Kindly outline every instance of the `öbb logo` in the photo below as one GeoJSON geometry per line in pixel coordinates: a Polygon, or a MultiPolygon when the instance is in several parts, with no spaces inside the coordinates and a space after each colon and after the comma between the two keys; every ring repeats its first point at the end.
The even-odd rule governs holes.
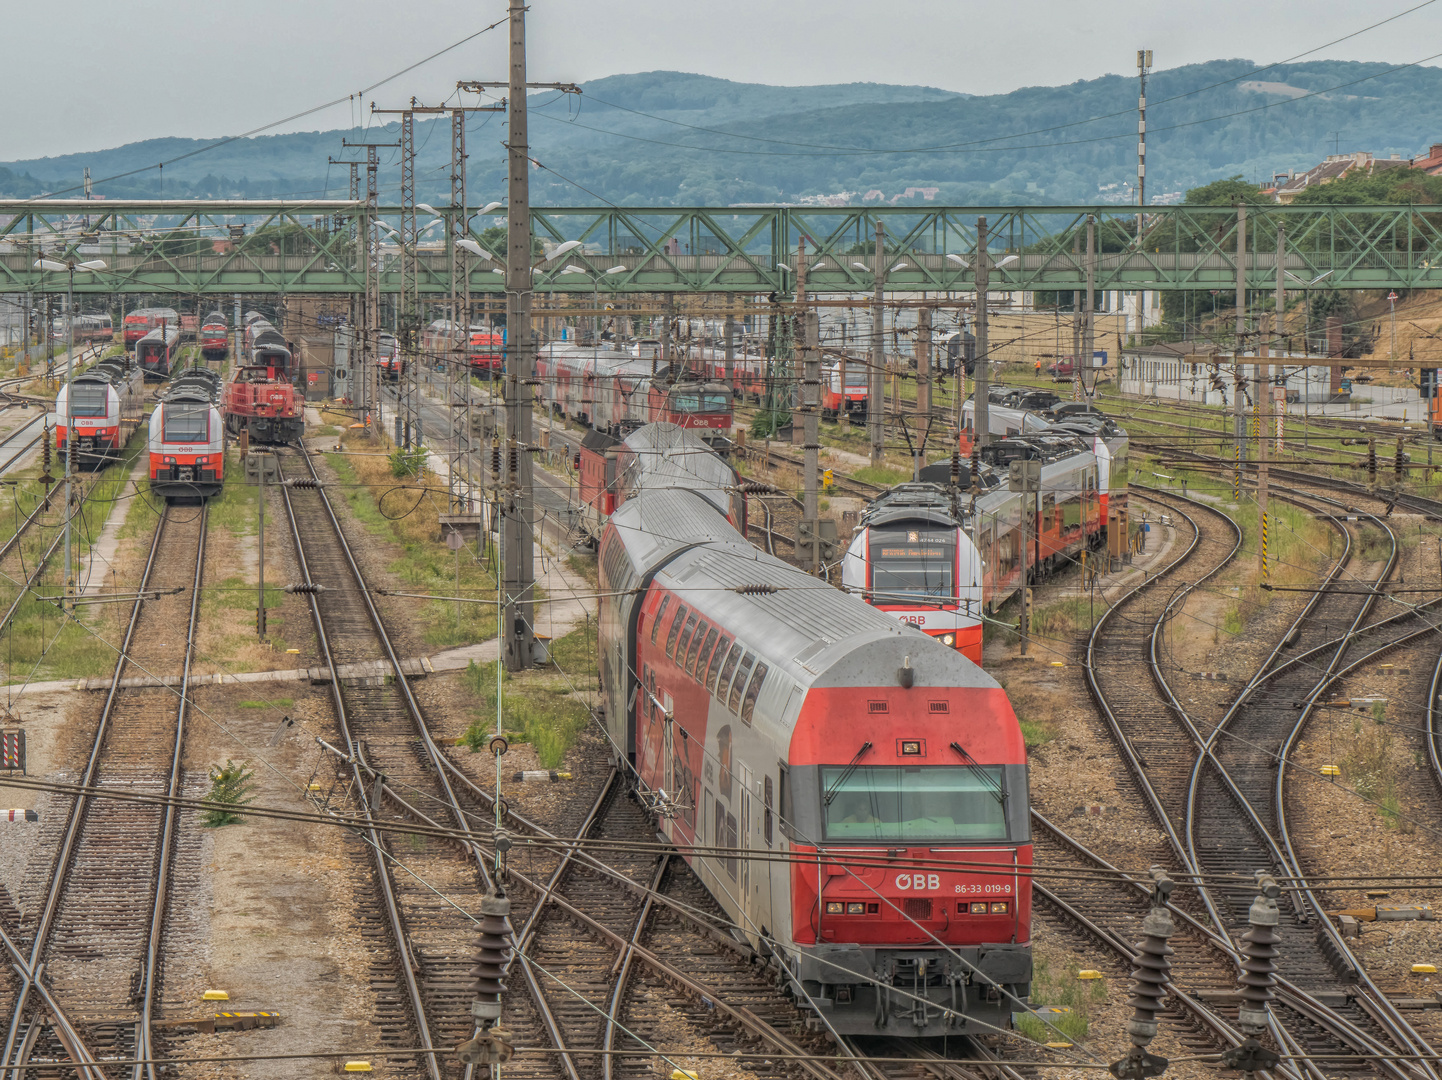
{"type": "Polygon", "coordinates": [[[939,874],[925,874],[921,873],[911,874],[902,873],[898,875],[895,882],[896,888],[903,891],[910,891],[939,890],[940,884],[939,874]]]}

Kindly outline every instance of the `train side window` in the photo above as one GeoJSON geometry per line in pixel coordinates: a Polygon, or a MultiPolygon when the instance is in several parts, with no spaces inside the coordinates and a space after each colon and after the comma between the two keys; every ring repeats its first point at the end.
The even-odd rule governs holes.
{"type": "Polygon", "coordinates": [[[698,655],[708,630],[708,624],[701,619],[692,636],[689,648],[686,652],[685,663],[681,665],[688,674],[694,670],[698,655]]]}
{"type": "Polygon", "coordinates": [[[738,640],[733,646],[721,669],[715,690],[716,698],[725,707],[730,682],[736,666],[744,650],[738,640]]]}
{"type": "Polygon", "coordinates": [[[744,695],[740,712],[741,718],[746,724],[751,724],[757,699],[769,668],[763,663],[757,663],[744,695]]]}
{"type": "Polygon", "coordinates": [[[748,652],[741,658],[734,681],[731,686],[728,707],[732,713],[739,712],[742,697],[750,670],[756,659],[755,654],[748,652]]]}
{"type": "Polygon", "coordinates": [[[653,645],[657,643],[658,632],[671,597],[669,594],[663,596],[654,618],[651,635],[651,642],[653,645]]]}
{"type": "Polygon", "coordinates": [[[713,651],[719,632],[717,628],[712,626],[699,653],[696,664],[692,673],[696,679],[704,684],[709,658],[713,651]]]}
{"type": "Polygon", "coordinates": [[[731,639],[723,636],[713,653],[705,680],[707,690],[714,693],[717,683],[717,677],[720,669],[730,651],[731,639]]]}
{"type": "Polygon", "coordinates": [[[763,836],[765,843],[770,847],[773,843],[773,821],[774,785],[772,777],[768,775],[764,778],[763,793],[763,836]]]}
{"type": "Polygon", "coordinates": [[[677,638],[687,614],[687,608],[679,605],[668,633],[666,648],[666,654],[669,658],[673,656],[677,638]]]}

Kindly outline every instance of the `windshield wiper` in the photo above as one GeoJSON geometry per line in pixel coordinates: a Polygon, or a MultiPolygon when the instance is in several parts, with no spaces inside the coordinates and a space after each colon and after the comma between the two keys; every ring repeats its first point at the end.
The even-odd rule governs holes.
{"type": "Polygon", "coordinates": [[[995,778],[956,741],[952,741],[949,746],[961,756],[966,767],[980,778],[1000,804],[1005,805],[1006,793],[1000,782],[995,778]]]}
{"type": "Polygon", "coordinates": [[[856,769],[861,758],[871,749],[873,744],[869,741],[865,741],[854,757],[834,783],[829,787],[824,796],[823,804],[829,806],[839,789],[856,769]]]}

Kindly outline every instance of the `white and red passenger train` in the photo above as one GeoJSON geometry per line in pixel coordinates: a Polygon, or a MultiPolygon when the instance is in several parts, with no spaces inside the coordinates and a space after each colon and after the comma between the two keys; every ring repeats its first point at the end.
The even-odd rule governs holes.
{"type": "Polygon", "coordinates": [[[1044,579],[1061,566],[1105,545],[1110,528],[1126,529],[1125,432],[1099,413],[1048,424],[1036,415],[991,407],[991,429],[1012,432],[981,450],[977,497],[971,498],[969,469],[960,476],[960,491],[952,492],[946,462],[921,470],[922,483],[901,484],[880,496],[863,513],[842,562],[842,587],[981,663],[983,619],[1023,587],[1044,579]],[[1040,491],[1029,494],[1009,489],[1008,471],[1012,462],[1023,458],[1040,461],[1040,491]]]}
{"type": "Polygon", "coordinates": [[[144,391],[143,377],[137,364],[129,356],[121,355],[99,362],[73,378],[69,386],[61,388],[57,396],[55,433],[57,449],[62,455],[68,452],[72,430],[76,439],[76,460],[81,463],[101,465],[118,460],[126,444],[141,422],[144,391]]]}
{"type": "Polygon", "coordinates": [[[733,417],[732,395],[724,383],[670,373],[664,366],[653,376],[653,359],[643,359],[605,345],[587,346],[554,343],[537,351],[536,374],[540,399],[554,411],[612,435],[623,435],[647,423],[664,422],[695,430],[707,441],[719,446],[729,440],[733,417]]]}
{"type": "Polygon", "coordinates": [[[150,417],[148,439],[150,484],[152,492],[171,502],[204,500],[221,492],[224,478],[225,431],[220,409],[221,377],[214,369],[196,366],[177,373],[166,387],[150,417]]]}
{"type": "Polygon", "coordinates": [[[1031,988],[1031,847],[1025,746],[1006,694],[991,677],[955,651],[751,545],[726,519],[730,495],[699,488],[682,476],[646,475],[643,455],[635,486],[606,526],[600,549],[601,595],[598,640],[608,733],[618,759],[672,841],[753,948],[777,958],[800,1005],[819,1009],[837,1033],[927,1037],[1005,1027],[1031,988]]]}

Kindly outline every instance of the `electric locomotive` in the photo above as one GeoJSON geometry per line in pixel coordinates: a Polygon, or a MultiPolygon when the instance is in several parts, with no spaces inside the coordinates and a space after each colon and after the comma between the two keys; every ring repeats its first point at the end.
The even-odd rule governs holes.
{"type": "Polygon", "coordinates": [[[220,408],[221,376],[213,369],[197,366],[177,373],[166,387],[150,417],[148,442],[151,490],[170,502],[203,500],[219,493],[223,485],[225,434],[220,408]]]}
{"type": "Polygon", "coordinates": [[[69,440],[72,428],[77,441],[75,450],[77,462],[100,465],[118,460],[124,447],[142,419],[143,377],[137,363],[127,355],[99,362],[73,378],[69,386],[62,387],[57,396],[55,430],[57,450],[63,455],[69,451],[69,440]]]}
{"type": "Polygon", "coordinates": [[[956,651],[750,545],[704,493],[656,479],[616,509],[602,536],[598,643],[609,736],[641,799],[729,917],[758,952],[777,957],[801,1006],[818,1008],[838,1033],[922,1037],[985,1031],[975,1021],[1004,1028],[1031,988],[1031,847],[1025,748],[1016,718],[1000,685],[956,651]]]}
{"type": "Polygon", "coordinates": [[[151,331],[136,343],[136,357],[146,381],[162,381],[169,377],[179,358],[181,346],[179,329],[171,324],[151,331]]]}
{"type": "Polygon", "coordinates": [[[229,326],[223,313],[219,311],[213,311],[203,319],[200,329],[200,344],[202,357],[206,360],[223,360],[229,349],[229,326]]]}

